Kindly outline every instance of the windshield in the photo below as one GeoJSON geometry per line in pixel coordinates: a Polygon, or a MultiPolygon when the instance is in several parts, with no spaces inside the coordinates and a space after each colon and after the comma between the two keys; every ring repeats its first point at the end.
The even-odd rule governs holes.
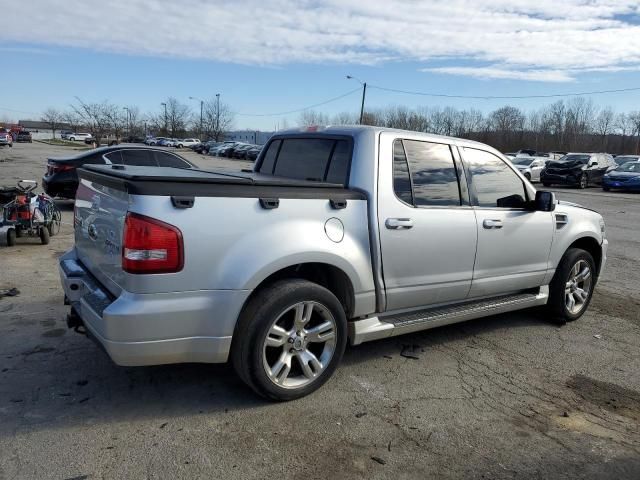
{"type": "Polygon", "coordinates": [[[590,155],[572,154],[568,154],[570,155],[566,155],[558,160],[560,162],[575,162],[586,163],[590,160],[590,155]]]}
{"type": "Polygon", "coordinates": [[[614,158],[614,160],[618,165],[622,165],[628,162],[632,162],[639,161],[640,157],[634,156],[619,156],[614,158]]]}
{"type": "Polygon", "coordinates": [[[628,162],[622,165],[615,169],[616,171],[623,172],[629,172],[640,173],[640,162],[635,161],[633,162],[628,162]]]}
{"type": "Polygon", "coordinates": [[[518,165],[522,165],[527,166],[531,164],[533,160],[530,158],[517,157],[512,160],[512,162],[513,164],[518,165]]]}

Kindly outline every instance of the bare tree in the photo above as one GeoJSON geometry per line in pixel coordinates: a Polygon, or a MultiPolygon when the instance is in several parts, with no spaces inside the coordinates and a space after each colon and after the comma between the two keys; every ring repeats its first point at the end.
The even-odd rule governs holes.
{"type": "Polygon", "coordinates": [[[640,154],[640,111],[633,111],[628,114],[629,120],[632,126],[633,130],[633,135],[637,137],[636,140],[635,153],[640,154]]]}
{"type": "Polygon", "coordinates": [[[74,110],[69,110],[62,113],[62,120],[68,124],[73,132],[77,133],[78,130],[82,123],[82,119],[80,117],[74,110]]]}
{"type": "MultiPolygon", "coordinates": [[[[331,123],[337,125],[357,125],[359,120],[358,115],[354,112],[340,112],[332,117],[331,123]]],[[[287,128],[283,126],[282,128],[287,128]]]]}
{"type": "Polygon", "coordinates": [[[594,124],[596,133],[601,136],[601,145],[602,151],[606,151],[608,144],[608,138],[613,128],[614,120],[614,112],[611,107],[607,107],[602,109],[596,118],[594,124]]]}
{"type": "Polygon", "coordinates": [[[224,139],[225,135],[231,128],[234,121],[234,116],[228,104],[220,103],[218,99],[212,99],[205,102],[203,108],[203,129],[207,138],[212,138],[217,142],[224,139]]]}
{"type": "Polygon", "coordinates": [[[170,131],[171,137],[175,137],[179,134],[184,134],[187,128],[191,115],[191,110],[189,106],[181,103],[174,97],[169,97],[166,101],[166,115],[167,129],[170,131]]]}
{"type": "Polygon", "coordinates": [[[109,113],[114,107],[106,101],[99,103],[88,103],[76,96],[77,103],[72,105],[71,107],[81,120],[82,124],[86,126],[99,146],[101,139],[106,137],[111,128],[111,117],[109,113]]]}
{"type": "Polygon", "coordinates": [[[298,118],[298,125],[302,126],[306,126],[325,125],[329,124],[329,117],[325,114],[312,110],[305,110],[301,112],[298,118]]]}
{"type": "Polygon", "coordinates": [[[60,111],[54,108],[48,108],[42,113],[41,120],[49,125],[49,126],[52,131],[52,138],[55,138],[55,133],[59,126],[62,121],[62,115],[60,111]]]}

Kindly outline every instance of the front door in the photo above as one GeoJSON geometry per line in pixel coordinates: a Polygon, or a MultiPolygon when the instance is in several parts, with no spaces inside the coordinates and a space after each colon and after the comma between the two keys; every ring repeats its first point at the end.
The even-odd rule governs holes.
{"type": "Polygon", "coordinates": [[[462,154],[470,175],[471,195],[476,214],[478,229],[477,252],[470,297],[478,297],[504,294],[541,286],[549,268],[549,256],[553,234],[553,214],[549,212],[532,211],[526,207],[526,201],[530,196],[522,180],[504,160],[489,152],[473,148],[462,148],[462,154]]]}
{"type": "Polygon", "coordinates": [[[378,222],[387,305],[387,311],[414,308],[466,299],[471,285],[476,246],[477,230],[474,210],[469,204],[466,183],[458,181],[464,174],[459,161],[454,160],[454,151],[449,144],[423,141],[408,134],[401,138],[391,133],[382,133],[380,144],[378,195],[378,222]]]}

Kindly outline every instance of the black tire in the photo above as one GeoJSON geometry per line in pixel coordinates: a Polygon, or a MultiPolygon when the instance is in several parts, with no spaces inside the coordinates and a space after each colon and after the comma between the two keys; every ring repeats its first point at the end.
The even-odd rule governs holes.
{"type": "Polygon", "coordinates": [[[71,141],[75,141],[75,137],[69,137],[69,139],[67,140],[71,141]]]}
{"type": "Polygon", "coordinates": [[[44,227],[40,227],[39,231],[39,235],[41,242],[42,245],[46,245],[49,244],[50,236],[48,228],[43,226],[44,227]]]}
{"type": "Polygon", "coordinates": [[[6,241],[6,245],[9,247],[14,246],[16,242],[16,230],[12,228],[7,231],[6,241]]]}
{"type": "Polygon", "coordinates": [[[604,187],[603,185],[602,189],[603,191],[608,192],[610,191],[610,188],[608,187],[604,187]]]}
{"type": "Polygon", "coordinates": [[[524,174],[525,178],[529,181],[531,181],[531,176],[528,172],[524,174]]]}
{"type": "Polygon", "coordinates": [[[588,252],[582,249],[576,248],[570,248],[563,256],[557,268],[549,287],[549,300],[547,304],[547,309],[552,318],[560,323],[565,323],[574,321],[581,317],[588,308],[593,295],[593,291],[597,280],[597,272],[595,262],[592,255],[588,252]],[[579,261],[585,261],[589,266],[591,273],[591,281],[588,290],[588,296],[580,311],[573,313],[569,310],[566,304],[566,287],[567,283],[570,279],[572,270],[579,261]]]}
{"type": "Polygon", "coordinates": [[[583,173],[580,178],[578,185],[579,190],[580,189],[584,189],[588,187],[588,178],[586,174],[584,173],[583,173]]]}
{"type": "Polygon", "coordinates": [[[550,183],[542,182],[543,186],[547,188],[551,186],[551,184],[550,183]]]}
{"type": "Polygon", "coordinates": [[[293,400],[308,395],[322,386],[332,375],[340,362],[346,346],[347,338],[347,323],[344,310],[338,299],[327,289],[317,284],[302,279],[291,279],[277,282],[257,293],[244,308],[236,327],[231,349],[231,358],[234,368],[242,380],[258,394],[272,400],[283,401],[293,400]],[[311,301],[321,304],[332,314],[336,325],[335,349],[329,362],[319,376],[308,384],[297,388],[287,388],[277,385],[268,377],[263,364],[263,346],[270,328],[279,315],[295,304],[304,301],[311,301]]]}
{"type": "Polygon", "coordinates": [[[16,227],[14,231],[16,239],[17,238],[21,238],[23,235],[22,229],[17,226],[16,227]]]}

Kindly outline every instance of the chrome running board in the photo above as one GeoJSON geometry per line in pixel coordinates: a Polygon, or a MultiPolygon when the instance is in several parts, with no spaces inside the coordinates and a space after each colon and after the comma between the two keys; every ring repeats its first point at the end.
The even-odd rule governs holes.
{"type": "Polygon", "coordinates": [[[548,286],[542,286],[537,293],[520,293],[444,306],[405,313],[373,317],[350,322],[349,327],[349,337],[352,345],[356,345],[370,341],[438,327],[446,325],[498,314],[547,304],[549,290],[548,286]]]}

